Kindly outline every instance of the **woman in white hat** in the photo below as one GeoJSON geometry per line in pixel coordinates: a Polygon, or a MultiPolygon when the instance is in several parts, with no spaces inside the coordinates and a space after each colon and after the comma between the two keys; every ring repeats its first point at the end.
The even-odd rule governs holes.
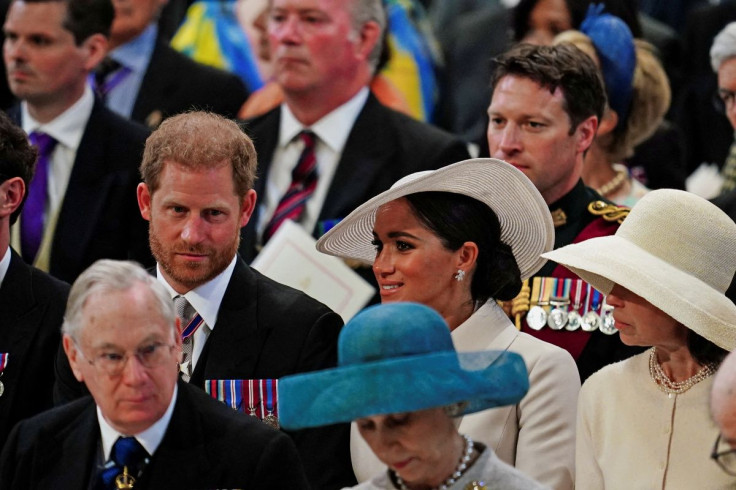
{"type": "MultiPolygon", "coordinates": [[[[512,300],[521,289],[521,281],[533,275],[546,261],[538,256],[553,247],[554,233],[549,210],[539,192],[523,173],[503,161],[492,159],[475,159],[457,163],[435,171],[413,174],[402,179],[388,190],[360,206],[319,240],[316,248],[323,252],[371,264],[380,289],[382,303],[412,301],[430,306],[440,313],[450,327],[453,342],[458,350],[499,349],[521,353],[526,363],[530,381],[529,393],[517,405],[487,410],[462,418],[459,429],[492,448],[501,459],[542,483],[557,489],[572,489],[574,484],[574,453],[576,401],[580,383],[576,366],[571,356],[564,350],[518,331],[494,300],[512,300]]],[[[351,439],[353,467],[359,482],[371,477],[383,467],[359,436],[354,425],[351,439]]]]}
{"type": "Polygon", "coordinates": [[[355,488],[364,490],[429,489],[541,490],[545,488],[498,459],[491,449],[458,432],[452,417],[518,402],[529,386],[524,362],[518,354],[501,351],[456,353],[446,324],[437,311],[415,302],[368,307],[351,319],[342,330],[338,342],[338,366],[332,369],[284,377],[279,382],[279,416],[282,426],[289,429],[299,429],[356,420],[361,434],[375,453],[389,467],[355,488]]]}
{"type": "Polygon", "coordinates": [[[607,366],[588,378],[581,391],[579,402],[576,456],[577,484],[579,488],[598,489],[663,488],[667,489],[732,488],[733,478],[723,472],[709,457],[719,432],[710,417],[708,404],[712,375],[727,353],[736,346],[736,306],[723,295],[736,272],[736,224],[722,211],[698,196],[678,190],[657,190],[649,193],[638,202],[614,236],[596,238],[542,255],[565,266],[606,295],[622,340],[626,345],[653,346],[648,351],[616,364],[607,366]]]}

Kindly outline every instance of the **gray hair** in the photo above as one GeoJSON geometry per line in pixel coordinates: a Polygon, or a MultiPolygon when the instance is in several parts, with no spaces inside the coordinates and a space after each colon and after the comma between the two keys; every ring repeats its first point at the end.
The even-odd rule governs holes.
{"type": "Polygon", "coordinates": [[[139,284],[146,286],[153,296],[158,305],[158,310],[166,322],[172,325],[172,331],[176,333],[175,320],[176,316],[172,299],[163,285],[140,265],[134,262],[103,259],[95,262],[80,275],[74,283],[71,289],[68,300],[61,333],[68,334],[76,343],[79,339],[82,327],[82,310],[87,301],[92,295],[126,291],[139,284]]]}
{"type": "Polygon", "coordinates": [[[710,52],[711,64],[713,71],[717,73],[722,63],[723,63],[729,59],[736,57],[736,22],[730,22],[724,29],[720,31],[714,39],[710,52]]]}
{"type": "Polygon", "coordinates": [[[377,67],[383,47],[384,34],[387,27],[387,17],[385,9],[381,0],[350,0],[350,8],[354,29],[359,34],[363,25],[372,21],[377,23],[380,30],[377,43],[369,55],[368,61],[374,69],[377,67]]]}

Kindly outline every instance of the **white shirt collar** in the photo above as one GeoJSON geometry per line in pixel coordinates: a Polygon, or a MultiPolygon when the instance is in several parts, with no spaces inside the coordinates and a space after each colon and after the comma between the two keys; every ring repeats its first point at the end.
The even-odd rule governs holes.
{"type": "MultiPolygon", "coordinates": [[[[192,306],[203,319],[210,330],[213,330],[217,320],[219,308],[232,275],[238,258],[236,254],[226,269],[214,278],[206,283],[184,294],[184,296],[192,306]]],[[[162,273],[159,265],[157,263],[157,279],[164,285],[171,295],[172,299],[179,295],[167,282],[162,273]]]]}
{"type": "Polygon", "coordinates": [[[178,386],[175,385],[172,397],[168,407],[164,415],[149,428],[137,434],[121,434],[110,425],[103,416],[99,406],[97,406],[97,417],[100,429],[103,454],[103,461],[108,461],[114,444],[119,437],[123,437],[134,436],[138,441],[151,456],[154,454],[161,442],[171,419],[178,394],[178,386]]]}
{"type": "MultiPolygon", "coordinates": [[[[309,128],[317,135],[319,139],[337,153],[341,152],[357,118],[369,95],[368,87],[363,87],[348,101],[320,119],[309,128]]],[[[286,103],[281,105],[281,126],[279,134],[279,146],[283,147],[287,145],[305,128],[302,123],[298,121],[286,103]]]]}
{"type": "Polygon", "coordinates": [[[10,260],[11,256],[10,247],[8,247],[4,255],[0,261],[0,288],[6,275],[9,268],[10,260]]]}
{"type": "Polygon", "coordinates": [[[50,122],[43,124],[33,119],[28,110],[27,104],[24,100],[21,104],[22,129],[28,134],[34,131],[41,131],[51,136],[58,142],[66,147],[71,149],[76,152],[78,148],[86,127],[94,105],[94,96],[90,87],[86,84],[83,95],[69,108],[50,122]]]}

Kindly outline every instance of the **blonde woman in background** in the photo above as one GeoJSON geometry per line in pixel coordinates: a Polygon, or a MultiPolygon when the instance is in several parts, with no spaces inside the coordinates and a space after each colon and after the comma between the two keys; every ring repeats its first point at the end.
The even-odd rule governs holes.
{"type": "Polygon", "coordinates": [[[596,190],[604,197],[618,204],[632,206],[650,190],[632,177],[623,160],[633,155],[635,147],[650,137],[661,123],[671,103],[671,92],[668,78],[651,45],[645,41],[634,38],[626,24],[619,18],[602,12],[602,6],[591,7],[580,31],[570,30],[556,36],[555,43],[571,43],[589,55],[599,67],[607,93],[608,103],[599,125],[597,135],[586,155],[582,176],[585,183],[596,190]]]}

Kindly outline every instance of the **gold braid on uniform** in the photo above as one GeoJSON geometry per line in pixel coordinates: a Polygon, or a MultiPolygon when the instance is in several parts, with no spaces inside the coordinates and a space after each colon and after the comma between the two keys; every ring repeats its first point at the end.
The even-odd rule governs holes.
{"type": "Polygon", "coordinates": [[[611,222],[615,222],[622,224],[624,220],[630,211],[630,208],[614,204],[610,204],[601,200],[597,200],[590,203],[587,208],[591,214],[602,217],[606,221],[611,222]]]}
{"type": "Polygon", "coordinates": [[[530,310],[530,295],[529,278],[523,281],[522,287],[518,295],[513,300],[507,301],[498,301],[498,303],[509,317],[514,320],[517,330],[521,330],[521,317],[530,310]]]}

